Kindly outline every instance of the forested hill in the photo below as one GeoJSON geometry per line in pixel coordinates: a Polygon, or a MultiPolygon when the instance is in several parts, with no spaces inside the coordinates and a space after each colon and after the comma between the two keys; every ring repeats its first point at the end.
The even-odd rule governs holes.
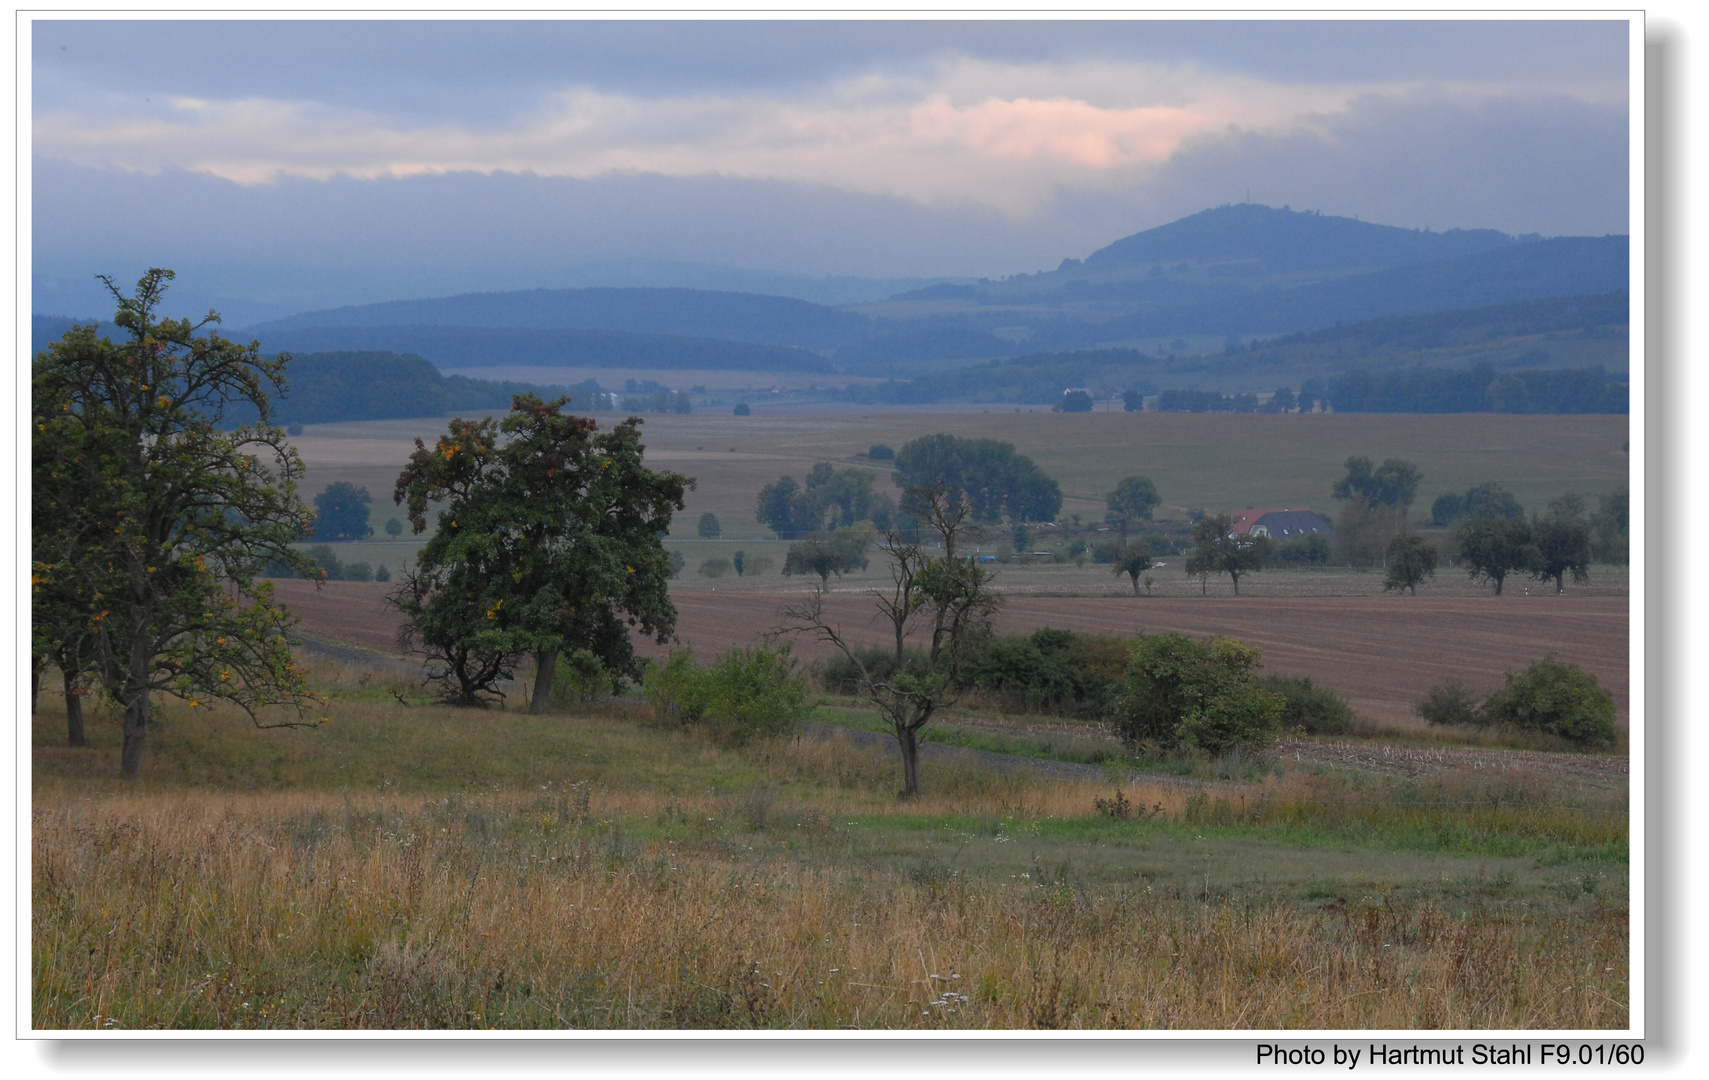
{"type": "Polygon", "coordinates": [[[1596,238],[1568,237],[1516,244],[1457,258],[1409,265],[1286,289],[1264,290],[1184,307],[1137,311],[1096,327],[1054,326],[1040,337],[1056,345],[1177,335],[1231,335],[1292,333],[1384,317],[1422,314],[1505,303],[1627,290],[1629,279],[1629,239],[1623,235],[1596,238]]]}
{"type": "Polygon", "coordinates": [[[500,366],[778,371],[832,373],[835,368],[821,356],[802,348],[670,335],[587,330],[429,326],[355,326],[262,331],[258,335],[265,350],[294,352],[343,351],[385,351],[416,354],[446,369],[500,366]]]}
{"type": "Polygon", "coordinates": [[[1249,262],[1265,272],[1377,269],[1457,257],[1520,243],[1518,239],[1491,229],[1455,230],[1440,233],[1374,224],[1352,219],[1252,204],[1234,204],[1211,209],[1120,239],[1084,258],[1085,269],[1098,270],[1181,262],[1249,262]]]}
{"type": "Polygon", "coordinates": [[[610,331],[740,341],[827,351],[870,335],[872,319],[842,310],[787,297],[676,288],[587,288],[468,294],[441,298],[390,302],[310,312],[247,327],[243,333],[271,341],[281,333],[317,328],[440,327],[610,331]]]}

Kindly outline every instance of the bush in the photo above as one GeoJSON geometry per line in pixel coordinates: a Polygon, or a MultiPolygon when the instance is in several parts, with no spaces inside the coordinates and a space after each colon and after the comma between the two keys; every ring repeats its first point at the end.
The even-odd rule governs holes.
{"type": "Polygon", "coordinates": [[[718,578],[730,574],[734,569],[733,564],[729,558],[720,556],[716,556],[705,559],[697,570],[700,575],[710,578],[718,578]]]}
{"type": "Polygon", "coordinates": [[[301,436],[304,432],[304,426],[299,422],[291,422],[286,426],[287,434],[291,436],[301,436]]]}
{"type": "MultiPolygon", "coordinates": [[[[813,669],[814,677],[828,694],[855,695],[862,693],[860,665],[864,665],[870,677],[877,681],[887,681],[898,671],[894,650],[877,645],[855,649],[859,662],[839,652],[819,662],[813,669]]],[[[923,674],[926,666],[924,652],[917,648],[908,648],[904,654],[904,667],[917,674],[923,674]]]]}
{"type": "Polygon", "coordinates": [[[896,455],[894,449],[886,444],[874,444],[869,448],[868,455],[869,459],[874,460],[893,460],[896,455]]]}
{"type": "Polygon", "coordinates": [[[756,738],[793,734],[798,724],[812,713],[805,680],[797,675],[789,644],[778,648],[733,648],[709,668],[697,667],[690,649],[673,652],[664,664],[650,669],[645,685],[647,694],[659,718],[697,727],[721,742],[738,745],[756,738]]]}
{"type": "Polygon", "coordinates": [[[744,401],[735,405],[733,409],[733,415],[740,416],[746,416],[750,415],[751,411],[750,405],[744,401]]]}
{"type": "Polygon", "coordinates": [[[701,514],[697,527],[698,536],[703,539],[718,539],[721,534],[721,525],[716,515],[710,512],[701,514]]]}
{"type": "Polygon", "coordinates": [[[1173,632],[1159,635],[1141,635],[1130,644],[1126,684],[1118,706],[1117,731],[1130,746],[1154,744],[1164,748],[1191,746],[1216,756],[1231,750],[1260,748],[1273,741],[1279,731],[1284,698],[1255,684],[1250,673],[1259,663],[1260,651],[1229,637],[1217,636],[1201,643],[1173,632]]]}
{"type": "Polygon", "coordinates": [[[382,563],[376,569],[374,573],[374,581],[381,583],[389,583],[391,579],[391,575],[389,569],[382,563]]]}
{"type": "Polygon", "coordinates": [[[374,580],[375,573],[372,565],[364,561],[344,564],[342,568],[342,580],[357,582],[366,582],[374,580]]]}
{"type": "Polygon", "coordinates": [[[1292,677],[1272,675],[1261,677],[1255,681],[1259,688],[1278,695],[1284,700],[1279,722],[1283,731],[1302,730],[1310,734],[1346,734],[1354,730],[1355,716],[1347,700],[1330,688],[1315,686],[1309,677],[1292,677]]]}
{"type": "Polygon", "coordinates": [[[1519,673],[1507,672],[1505,686],[1489,695],[1480,711],[1485,722],[1556,735],[1580,746],[1599,748],[1614,744],[1617,736],[1615,703],[1611,694],[1600,686],[1594,675],[1575,665],[1559,661],[1552,654],[1519,673]]]}
{"type": "Polygon", "coordinates": [[[994,700],[1004,711],[1103,720],[1114,718],[1124,680],[1126,645],[1121,639],[1047,628],[1026,635],[989,635],[974,646],[964,664],[962,678],[965,685],[994,700]]]}
{"type": "Polygon", "coordinates": [[[304,554],[318,566],[324,579],[331,581],[343,580],[344,568],[331,546],[326,544],[318,544],[305,549],[304,554]]]}
{"type": "Polygon", "coordinates": [[[1437,726],[1480,726],[1484,719],[1479,715],[1475,696],[1457,679],[1451,678],[1429,690],[1425,697],[1414,705],[1414,712],[1430,724],[1437,726]]]}

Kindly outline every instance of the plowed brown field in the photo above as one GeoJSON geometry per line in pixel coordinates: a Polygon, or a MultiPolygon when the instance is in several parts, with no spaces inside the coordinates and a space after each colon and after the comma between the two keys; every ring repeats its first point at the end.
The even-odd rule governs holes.
{"type": "MultiPolygon", "coordinates": [[[[1623,724],[1629,712],[1629,606],[1622,597],[1420,597],[1062,598],[1010,597],[998,625],[1004,632],[1026,632],[1045,626],[1116,635],[1178,631],[1194,636],[1228,634],[1263,649],[1266,671],[1307,676],[1346,695],[1359,713],[1390,722],[1411,722],[1410,705],[1441,680],[1456,676],[1477,694],[1501,686],[1503,672],[1524,667],[1551,652],[1590,671],[1614,694],[1623,724]]],[[[389,585],[329,582],[318,591],[304,581],[279,581],[278,596],[302,617],[302,632],[387,653],[395,652],[398,618],[381,600],[389,585]]],[[[801,594],[705,592],[677,591],[678,635],[706,657],[736,644],[749,645],[783,621],[783,608],[801,594]]],[[[828,597],[827,608],[851,641],[879,645],[886,640],[869,598],[849,592],[828,597]]],[[[825,655],[826,647],[802,638],[796,652],[806,660],[825,655]]],[[[664,650],[648,641],[642,651],[654,655],[664,650]]]]}

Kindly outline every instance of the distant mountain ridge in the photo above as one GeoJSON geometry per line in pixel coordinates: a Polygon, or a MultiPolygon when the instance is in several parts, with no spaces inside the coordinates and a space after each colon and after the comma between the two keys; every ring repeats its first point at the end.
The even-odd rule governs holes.
{"type": "Polygon", "coordinates": [[[1090,271],[1188,261],[1200,263],[1253,261],[1270,271],[1344,271],[1351,268],[1378,269],[1458,257],[1521,243],[1525,240],[1490,229],[1454,230],[1440,233],[1374,224],[1355,219],[1253,204],[1233,204],[1211,209],[1121,239],[1088,255],[1082,263],[1090,271]]]}
{"type": "Polygon", "coordinates": [[[604,288],[544,289],[498,293],[476,293],[438,298],[372,304],[312,312],[250,326],[244,331],[265,339],[280,332],[319,328],[392,327],[419,326],[611,331],[700,337],[827,350],[871,334],[871,319],[843,310],[786,297],[675,288],[604,288]]]}

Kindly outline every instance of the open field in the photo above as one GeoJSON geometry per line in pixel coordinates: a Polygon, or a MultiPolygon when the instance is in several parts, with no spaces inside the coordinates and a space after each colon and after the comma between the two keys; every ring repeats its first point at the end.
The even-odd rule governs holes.
{"type": "MultiPolygon", "coordinates": [[[[732,538],[769,535],[752,517],[759,488],[786,473],[800,479],[819,460],[885,470],[864,457],[874,442],[898,447],[916,436],[938,432],[1011,441],[1060,483],[1066,496],[1062,513],[1101,522],[1105,495],[1122,476],[1138,472],[1152,478],[1164,500],[1158,516],[1182,519],[1189,507],[1225,510],[1262,506],[1311,507],[1334,516],[1330,489],[1350,455],[1411,460],[1423,474],[1414,509],[1425,512],[1436,497],[1494,479],[1512,491],[1527,509],[1540,509],[1564,491],[1575,490],[1591,500],[1628,481],[1627,416],[1571,416],[1312,414],[1305,415],[1117,413],[1066,414],[943,411],[798,413],[736,417],[722,411],[647,417],[643,430],[650,466],[685,473],[699,480],[674,535],[692,537],[699,514],[711,510],[732,538]]],[[[312,425],[294,441],[309,467],[304,490],[311,495],[337,479],[366,485],[376,500],[371,519],[376,529],[394,514],[390,494],[417,436],[430,443],[445,429],[444,419],[312,425]]]]}
{"type": "Polygon", "coordinates": [[[253,731],[238,717],[166,705],[139,784],[116,781],[117,725],[93,723],[91,750],[65,750],[58,703],[47,697],[34,726],[31,1025],[37,1029],[658,1028],[1621,1028],[1629,1022],[1625,791],[1524,767],[1397,776],[1355,765],[1282,759],[1258,781],[1189,787],[1119,777],[1083,782],[928,762],[922,799],[898,803],[895,758],[831,738],[724,747],[621,706],[550,717],[393,704],[387,676],[319,664],[330,724],[310,730],[253,731]],[[1119,820],[1095,809],[1115,783],[1139,811],[1119,820]]]}
{"type": "MultiPolygon", "coordinates": [[[[1225,633],[1263,649],[1266,672],[1307,676],[1344,694],[1361,714],[1393,724],[1414,724],[1410,706],[1443,679],[1455,676],[1480,695],[1501,685],[1503,671],[1521,669],[1551,652],[1594,673],[1615,698],[1623,724],[1627,718],[1629,695],[1629,612],[1626,598],[1545,596],[1409,597],[1174,598],[1010,596],[997,626],[1003,632],[1023,633],[1045,626],[1121,636],[1174,630],[1198,637],[1225,633]]],[[[318,589],[302,581],[280,581],[279,596],[302,617],[302,632],[380,652],[394,652],[398,617],[382,601],[386,585],[332,582],[318,589]]],[[[765,632],[780,625],[791,594],[673,590],[679,613],[678,636],[707,658],[736,645],[754,645],[765,632]]],[[[832,594],[829,606],[853,641],[874,645],[884,641],[870,601],[857,593],[832,594]]],[[[811,661],[825,649],[805,638],[797,643],[798,655],[811,661]]],[[[642,651],[656,655],[664,650],[648,641],[642,651]]]]}

